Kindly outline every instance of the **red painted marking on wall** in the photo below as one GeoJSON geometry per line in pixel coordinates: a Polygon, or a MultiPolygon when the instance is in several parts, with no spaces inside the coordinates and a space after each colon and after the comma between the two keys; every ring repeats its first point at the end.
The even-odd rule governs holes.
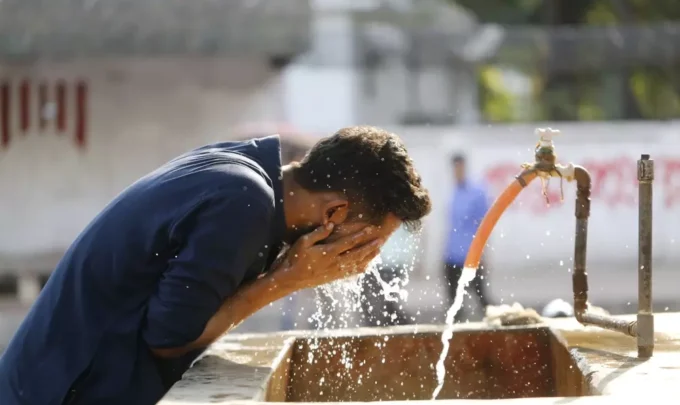
{"type": "Polygon", "coordinates": [[[0,138],[3,147],[8,147],[11,137],[10,128],[11,130],[11,123],[10,114],[11,110],[10,105],[11,100],[10,97],[10,85],[7,81],[0,84],[0,138]]]}
{"type": "MultiPolygon", "coordinates": [[[[583,160],[582,164],[590,172],[592,179],[591,199],[594,204],[603,204],[608,208],[637,208],[638,189],[637,178],[637,166],[635,157],[623,156],[605,159],[596,158],[583,160]]],[[[655,158],[655,193],[663,202],[663,206],[668,209],[674,209],[680,206],[680,156],[676,157],[661,157],[655,158]]],[[[550,207],[546,203],[541,191],[540,181],[536,180],[521,194],[508,210],[517,210],[530,211],[536,214],[545,214],[554,206],[559,206],[564,203],[560,200],[559,179],[553,178],[547,191],[550,207]]],[[[488,168],[485,172],[485,177],[495,197],[505,188],[521,170],[517,163],[499,163],[488,168]]],[[[565,189],[573,188],[573,184],[564,182],[565,189]]]]}
{"type": "Polygon", "coordinates": [[[590,172],[592,180],[592,197],[612,208],[622,206],[635,207],[638,195],[637,172],[637,164],[634,158],[627,156],[622,156],[611,159],[589,159],[583,162],[584,167],[590,172]]]}
{"type": "Polygon", "coordinates": [[[75,130],[75,136],[76,144],[83,149],[86,143],[87,115],[87,101],[88,91],[86,83],[80,80],[76,85],[76,107],[75,130]]]}
{"type": "Polygon", "coordinates": [[[38,89],[38,101],[39,109],[38,114],[39,128],[42,132],[47,128],[48,122],[46,115],[45,116],[48,103],[48,85],[44,82],[40,82],[38,89]]]}
{"type": "Polygon", "coordinates": [[[30,127],[31,107],[30,109],[31,101],[31,88],[29,80],[25,79],[20,83],[19,88],[19,104],[20,126],[21,131],[25,135],[28,131],[30,127]]]}
{"type": "Polygon", "coordinates": [[[67,125],[67,92],[66,83],[60,81],[56,86],[56,127],[59,132],[65,132],[67,125]]]}
{"type": "Polygon", "coordinates": [[[660,177],[655,172],[656,180],[661,180],[662,187],[664,192],[663,196],[664,206],[670,208],[680,205],[680,159],[676,158],[664,158],[660,160],[663,170],[660,177]]]}

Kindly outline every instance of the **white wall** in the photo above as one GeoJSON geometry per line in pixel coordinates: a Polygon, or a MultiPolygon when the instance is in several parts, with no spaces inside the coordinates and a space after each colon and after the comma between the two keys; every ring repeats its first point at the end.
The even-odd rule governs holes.
{"type": "MultiPolygon", "coordinates": [[[[553,124],[564,133],[555,140],[559,162],[582,164],[590,171],[593,178],[592,207],[589,234],[588,262],[593,265],[620,266],[635,269],[637,261],[637,224],[638,218],[636,161],[642,153],[649,153],[655,161],[656,179],[654,186],[654,259],[657,267],[677,267],[680,262],[680,143],[680,123],[619,124],[604,123],[600,124],[553,124]]],[[[443,129],[421,128],[392,128],[405,139],[434,200],[433,214],[428,218],[426,231],[428,268],[435,272],[440,266],[447,223],[447,201],[453,193],[452,175],[448,159],[454,151],[467,153],[471,175],[486,182],[494,198],[521,171],[520,163],[533,161],[533,152],[537,139],[533,132],[535,126],[487,126],[443,129]]],[[[568,271],[573,256],[574,212],[574,183],[564,183],[564,201],[560,203],[559,180],[554,178],[549,185],[551,205],[546,207],[539,180],[529,186],[500,220],[493,234],[488,249],[492,265],[510,273],[562,267],[568,271]]]]}
{"type": "MultiPolygon", "coordinates": [[[[16,126],[18,119],[14,116],[14,134],[9,148],[0,151],[0,267],[19,265],[31,267],[46,265],[36,259],[52,252],[59,254],[99,210],[114,196],[134,180],[174,156],[194,146],[227,138],[230,128],[241,122],[256,121],[278,121],[284,118],[281,77],[262,60],[248,59],[202,61],[174,60],[87,61],[26,67],[0,68],[0,77],[16,81],[26,77],[36,79],[85,79],[89,86],[89,127],[86,150],[76,148],[70,129],[61,137],[51,130],[41,134],[33,131],[25,136],[19,135],[16,126]]],[[[70,92],[68,112],[73,112],[73,98],[70,92]]]]}

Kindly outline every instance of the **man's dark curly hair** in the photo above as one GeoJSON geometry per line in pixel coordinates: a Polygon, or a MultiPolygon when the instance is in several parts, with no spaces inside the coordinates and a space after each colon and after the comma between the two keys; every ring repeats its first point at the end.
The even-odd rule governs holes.
{"type": "MultiPolygon", "coordinates": [[[[322,192],[333,191],[345,194],[352,205],[357,205],[370,222],[378,223],[390,212],[399,218],[409,230],[418,230],[421,225],[421,219],[431,211],[431,201],[428,191],[424,188],[418,175],[403,143],[396,135],[379,128],[370,126],[355,126],[342,129],[333,135],[323,139],[313,146],[294,170],[294,179],[299,185],[312,192],[322,192]]],[[[354,215],[358,214],[356,209],[351,209],[354,215]]]]}

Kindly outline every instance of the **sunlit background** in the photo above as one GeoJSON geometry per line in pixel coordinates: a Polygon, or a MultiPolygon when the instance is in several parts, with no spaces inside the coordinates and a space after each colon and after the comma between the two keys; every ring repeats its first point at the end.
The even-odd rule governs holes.
{"type": "MultiPolygon", "coordinates": [[[[417,323],[442,322],[448,306],[443,279],[443,249],[454,186],[450,158],[455,151],[466,154],[471,176],[485,183],[493,197],[519,173],[521,163],[533,160],[534,128],[548,126],[562,130],[556,142],[559,161],[583,164],[594,176],[588,257],[591,302],[616,314],[637,311],[637,159],[644,152],[656,161],[654,228],[654,298],[656,311],[680,310],[677,288],[680,278],[680,102],[680,3],[676,0],[236,0],[3,0],[0,4],[0,269],[3,297],[0,309],[0,347],[8,340],[66,248],[106,203],[135,179],[189,148],[216,141],[281,133],[285,162],[297,159],[318,138],[348,125],[369,124],[387,127],[403,137],[434,199],[434,209],[420,235],[396,234],[382,260],[398,256],[410,263],[399,303],[417,323]]],[[[495,304],[516,302],[539,309],[556,297],[570,301],[574,224],[574,184],[564,183],[564,202],[560,198],[560,182],[555,178],[549,186],[549,207],[538,183],[531,185],[500,221],[487,248],[490,298],[495,304]]],[[[239,327],[240,331],[357,326],[361,322],[354,288],[303,291],[265,309],[239,327]]]]}

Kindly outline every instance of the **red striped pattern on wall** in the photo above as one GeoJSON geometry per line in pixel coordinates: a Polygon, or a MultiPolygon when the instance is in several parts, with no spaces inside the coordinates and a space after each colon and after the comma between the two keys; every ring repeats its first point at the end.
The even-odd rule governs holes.
{"type": "Polygon", "coordinates": [[[44,80],[34,81],[27,78],[15,81],[0,78],[0,148],[9,148],[16,131],[24,136],[30,133],[43,133],[72,134],[74,144],[79,148],[84,148],[87,143],[88,117],[89,117],[88,104],[89,90],[86,81],[80,80],[69,82],[62,80],[51,82],[44,80]]]}
{"type": "Polygon", "coordinates": [[[2,147],[8,147],[10,142],[11,136],[11,87],[8,81],[3,81],[0,84],[0,136],[2,147]]]}

